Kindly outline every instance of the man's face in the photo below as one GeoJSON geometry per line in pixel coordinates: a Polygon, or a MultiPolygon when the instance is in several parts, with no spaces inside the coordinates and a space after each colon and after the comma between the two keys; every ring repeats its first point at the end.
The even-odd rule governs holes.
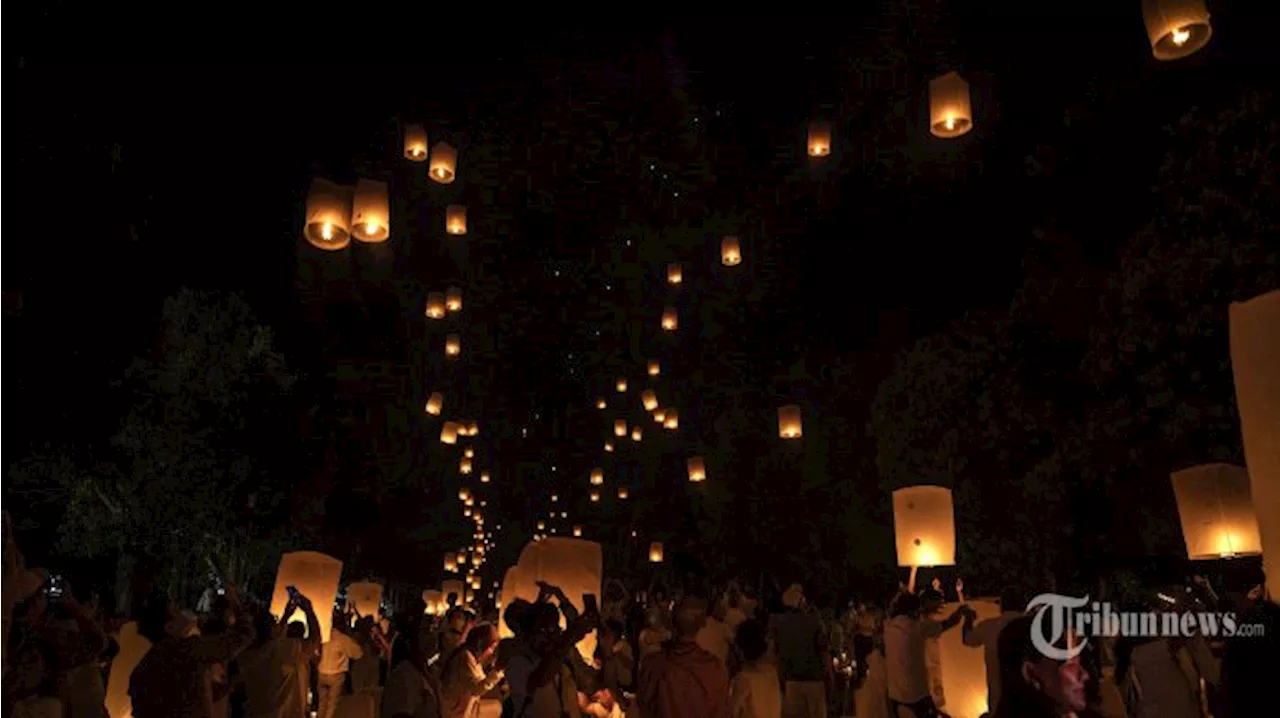
{"type": "Polygon", "coordinates": [[[1075,711],[1083,711],[1087,706],[1086,683],[1089,676],[1078,656],[1061,663],[1047,659],[1043,659],[1029,668],[1045,695],[1061,707],[1075,711]]]}

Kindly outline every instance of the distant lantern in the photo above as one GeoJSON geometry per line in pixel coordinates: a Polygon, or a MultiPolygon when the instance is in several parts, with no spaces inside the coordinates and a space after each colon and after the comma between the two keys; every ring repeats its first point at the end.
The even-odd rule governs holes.
{"type": "Polygon", "coordinates": [[[465,565],[467,561],[467,555],[466,551],[458,551],[456,555],[457,562],[459,566],[465,565]]]}
{"type": "Polygon", "coordinates": [[[443,319],[446,313],[446,302],[445,295],[440,292],[430,292],[428,295],[425,313],[428,318],[435,319],[443,319]]]}
{"type": "Polygon", "coordinates": [[[630,435],[632,440],[636,442],[641,442],[643,435],[643,429],[639,425],[632,427],[630,435]]]}
{"type": "Polygon", "coordinates": [[[649,360],[647,370],[649,376],[659,376],[661,372],[661,366],[659,361],[655,360],[649,360]]]}
{"type": "Polygon", "coordinates": [[[481,483],[489,483],[491,479],[490,473],[486,472],[481,472],[480,479],[481,483]]]}
{"type": "Polygon", "coordinates": [[[357,240],[368,243],[384,243],[389,237],[390,214],[388,185],[384,182],[366,179],[359,179],[355,187],[352,208],[351,233],[357,240]]]}
{"type": "Polygon", "coordinates": [[[671,263],[667,265],[667,280],[669,284],[677,285],[682,283],[682,266],[678,263],[671,263]]]}
{"type": "Polygon", "coordinates": [[[667,411],[660,407],[654,410],[652,415],[655,422],[659,424],[659,425],[663,425],[666,419],[667,411]]]}
{"type": "Polygon", "coordinates": [[[778,413],[778,417],[779,437],[786,439],[796,439],[801,438],[803,433],[802,428],[801,408],[797,405],[786,405],[779,408],[778,413]]]}
{"type": "Polygon", "coordinates": [[[455,287],[451,287],[447,289],[445,306],[448,312],[457,312],[462,310],[463,304],[463,300],[462,289],[455,287]]]}
{"type": "Polygon", "coordinates": [[[478,421],[474,420],[470,420],[466,422],[466,436],[474,437],[478,435],[480,430],[478,421]]]}
{"type": "Polygon", "coordinates": [[[603,448],[605,452],[610,453],[614,451],[614,446],[612,442],[605,441],[603,448]]]}
{"type": "Polygon", "coordinates": [[[475,503],[475,498],[470,496],[464,500],[464,507],[474,507],[475,503]]]}
{"type": "Polygon", "coordinates": [[[583,532],[582,525],[574,525],[572,528],[572,532],[574,537],[581,537],[583,532]]]}
{"type": "Polygon", "coordinates": [[[808,140],[807,147],[809,156],[817,158],[830,155],[832,148],[832,132],[831,127],[828,123],[819,121],[811,121],[808,127],[808,140]]]}
{"type": "Polygon", "coordinates": [[[691,482],[701,482],[706,480],[706,471],[704,459],[700,456],[694,456],[687,460],[688,477],[691,482]]]}
{"type": "Polygon", "coordinates": [[[438,142],[431,150],[429,174],[434,181],[443,184],[452,183],[456,177],[457,151],[454,147],[445,142],[438,142]]]}
{"type": "Polygon", "coordinates": [[[447,357],[456,357],[460,355],[461,349],[461,343],[459,335],[455,334],[448,334],[446,337],[445,352],[447,357]]]}
{"type": "Polygon", "coordinates": [[[464,457],[469,459],[474,458],[474,449],[471,447],[467,447],[464,451],[464,457]]]}
{"type": "Polygon", "coordinates": [[[1192,54],[1204,47],[1209,42],[1212,32],[1209,13],[1203,0],[1143,0],[1143,13],[1154,57],[1160,60],[1176,60],[1192,54]]]}
{"type": "Polygon", "coordinates": [[[942,138],[953,138],[967,133],[972,127],[972,116],[969,84],[953,71],[931,80],[929,86],[930,130],[933,135],[942,138]]]}
{"type": "Polygon", "coordinates": [[[897,558],[899,566],[923,567],[950,566],[955,564],[955,519],[951,490],[944,487],[928,485],[918,485],[895,490],[892,495],[897,558]]]}
{"type": "Polygon", "coordinates": [[[342,186],[321,178],[314,178],[311,184],[306,199],[304,233],[304,238],[315,247],[326,250],[340,250],[348,246],[350,239],[350,224],[353,196],[351,188],[342,186]]]}
{"type": "Polygon", "coordinates": [[[449,572],[457,572],[457,564],[455,554],[449,554],[444,557],[444,571],[449,572]]]}
{"type": "Polygon", "coordinates": [[[593,485],[602,485],[604,482],[603,470],[600,468],[594,468],[590,473],[590,483],[593,485]]]}
{"type": "Polygon", "coordinates": [[[664,310],[661,321],[661,328],[667,331],[675,331],[678,327],[678,315],[677,310],[673,307],[668,306],[664,310]]]}
{"type": "Polygon", "coordinates": [[[629,495],[628,489],[625,487],[620,487],[617,494],[618,498],[624,500],[628,499],[629,495]]]}
{"type": "Polygon", "coordinates": [[[625,437],[627,434],[627,422],[623,419],[616,419],[614,425],[614,432],[616,437],[625,437]]]}
{"type": "Polygon", "coordinates": [[[599,502],[601,497],[600,492],[595,490],[592,490],[589,495],[590,501],[594,503],[599,502]]]}
{"type": "Polygon", "coordinates": [[[458,427],[457,423],[450,421],[446,421],[442,426],[440,438],[441,442],[445,444],[456,444],[458,435],[458,427]]]}
{"type": "Polygon", "coordinates": [[[461,474],[466,475],[470,474],[472,471],[472,460],[464,457],[460,461],[459,470],[461,474]]]}
{"type": "Polygon", "coordinates": [[[443,406],[444,399],[442,394],[439,392],[433,392],[430,396],[426,404],[425,410],[427,414],[437,416],[441,413],[443,406]]]}
{"type": "Polygon", "coordinates": [[[642,404],[646,410],[651,412],[657,409],[659,405],[659,402],[655,392],[651,389],[647,389],[642,392],[641,396],[642,404]]]}
{"type": "Polygon", "coordinates": [[[1213,559],[1262,554],[1261,539],[1251,493],[1249,472],[1242,467],[1225,464],[1209,464],[1190,468],[1170,474],[1189,558],[1193,560],[1213,559]]]}
{"type": "Polygon", "coordinates": [[[551,494],[550,499],[553,503],[558,501],[558,495],[556,494],[551,494]]]}
{"type": "Polygon", "coordinates": [[[471,588],[474,590],[480,590],[482,586],[482,582],[480,577],[477,575],[472,578],[471,584],[471,588]]]}
{"type": "Polygon", "coordinates": [[[470,490],[464,487],[458,491],[458,497],[460,501],[465,501],[471,498],[470,490]]]}
{"type": "Polygon", "coordinates": [[[428,158],[428,136],[424,127],[419,124],[409,124],[404,127],[404,157],[415,162],[425,162],[428,158]]]}
{"type": "Polygon", "coordinates": [[[546,525],[544,521],[538,521],[537,524],[537,529],[540,531],[545,530],[546,526],[546,525]]]}
{"type": "Polygon", "coordinates": [[[664,559],[664,553],[663,544],[660,542],[651,542],[649,549],[649,561],[652,563],[661,563],[664,559]]]}
{"type": "Polygon", "coordinates": [[[446,230],[448,234],[458,236],[467,234],[467,215],[465,205],[448,205],[446,209],[446,230]]]}
{"type": "Polygon", "coordinates": [[[596,401],[596,408],[602,410],[607,408],[607,402],[605,398],[599,397],[596,401]]]}
{"type": "Polygon", "coordinates": [[[616,380],[615,387],[617,392],[622,393],[626,392],[628,387],[628,382],[626,378],[619,378],[616,380]]]}
{"type": "Polygon", "coordinates": [[[726,236],[722,238],[721,247],[721,258],[724,266],[736,266],[740,264],[742,260],[741,246],[738,237],[734,236],[726,236]]]}
{"type": "Polygon", "coordinates": [[[671,407],[667,407],[663,424],[665,429],[670,430],[677,430],[679,427],[679,412],[677,408],[671,407]]]}

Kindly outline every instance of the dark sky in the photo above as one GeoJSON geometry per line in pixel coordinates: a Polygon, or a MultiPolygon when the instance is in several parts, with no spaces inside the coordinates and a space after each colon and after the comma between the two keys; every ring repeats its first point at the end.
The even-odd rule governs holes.
{"type": "MultiPolygon", "coordinates": [[[[1149,53],[1138,3],[1106,0],[1059,15],[975,11],[963,2],[942,13],[932,6],[880,3],[858,15],[708,20],[673,26],[539,31],[540,24],[474,32],[465,22],[445,46],[386,38],[386,55],[352,53],[350,62],[281,62],[264,50],[204,52],[207,36],[187,48],[149,51],[144,41],[94,59],[57,31],[64,4],[36,17],[21,57],[7,59],[7,240],[3,284],[25,296],[21,325],[6,317],[5,383],[11,402],[20,396],[29,419],[21,434],[6,431],[5,456],[16,457],[24,441],[54,441],[79,427],[92,436],[115,418],[94,410],[109,383],[150,338],[161,299],[181,285],[244,290],[287,340],[299,333],[294,285],[302,195],[312,174],[351,175],[358,167],[394,165],[397,121],[411,119],[456,133],[476,125],[514,128],[524,138],[545,120],[535,109],[552,102],[583,103],[585,117],[597,84],[613,82],[686,93],[705,125],[703,141],[719,148],[727,195],[761,197],[760,187],[792,187],[799,205],[758,209],[769,228],[767,241],[788,248],[777,300],[791,307],[761,320],[786,339],[760,344],[761,361],[785,364],[810,348],[839,353],[875,346],[878,313],[907,309],[916,335],[967,309],[1007,301],[1040,227],[1053,226],[1079,244],[1089,260],[1107,264],[1114,246],[1145,217],[1162,128],[1199,101],[1274,77],[1272,29],[1247,2],[1210,2],[1215,33],[1209,50],[1179,63],[1157,63],[1149,53]],[[922,128],[924,89],[929,76],[956,68],[973,84],[977,130],[957,143],[938,143],[922,128]],[[818,115],[834,118],[842,151],[825,172],[809,173],[795,154],[806,118],[818,115]],[[1029,155],[1058,166],[1052,180],[1028,180],[1029,155]]],[[[559,336],[581,334],[580,308],[595,301],[584,287],[601,281],[599,242],[609,216],[573,217],[562,212],[550,220],[522,218],[492,271],[524,287],[550,325],[527,328],[500,362],[530,374],[559,372],[559,336]],[[577,285],[530,279],[559,267],[579,279],[577,285]]],[[[531,162],[528,181],[569,192],[594,192],[531,162]]],[[[639,124],[667,121],[637,106],[632,110],[639,124]]]]}

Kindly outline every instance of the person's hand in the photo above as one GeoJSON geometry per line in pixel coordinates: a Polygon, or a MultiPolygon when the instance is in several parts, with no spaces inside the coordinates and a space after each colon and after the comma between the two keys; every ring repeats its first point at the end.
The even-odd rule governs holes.
{"type": "Polygon", "coordinates": [[[962,578],[957,577],[955,584],[955,589],[958,595],[963,593],[964,587],[964,583],[962,578]]]}
{"type": "Polygon", "coordinates": [[[932,589],[941,593],[942,589],[941,579],[936,577],[931,581],[931,585],[932,589]]]}

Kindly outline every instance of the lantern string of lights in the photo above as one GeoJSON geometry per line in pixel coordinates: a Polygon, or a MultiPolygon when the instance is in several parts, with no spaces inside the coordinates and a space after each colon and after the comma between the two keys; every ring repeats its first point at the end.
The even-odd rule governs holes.
{"type": "MultiPolygon", "coordinates": [[[[390,186],[384,182],[360,177],[353,186],[344,186],[317,176],[306,193],[303,240],[326,253],[348,249],[352,239],[365,244],[383,244],[391,238],[390,186]]],[[[1179,60],[1197,52],[1207,45],[1213,33],[1204,0],[1142,0],[1142,12],[1153,57],[1163,61],[1179,60]]],[[[596,409],[607,412],[612,402],[634,420],[615,418],[601,446],[600,463],[606,464],[622,443],[641,443],[645,432],[642,422],[634,421],[636,406],[661,430],[679,431],[679,407],[664,405],[656,388],[631,391],[627,377],[618,377],[613,384],[618,398],[602,395],[593,401],[596,409]]],[[[970,133],[975,127],[971,88],[958,72],[948,71],[928,81],[929,134],[941,139],[955,139],[970,133]]],[[[465,574],[466,582],[455,582],[463,593],[481,590],[480,570],[495,544],[480,509],[487,507],[487,499],[477,499],[465,485],[459,493],[463,515],[474,527],[469,547],[445,555],[445,573],[465,574]]],[[[402,128],[403,159],[427,165],[426,175],[432,182],[446,186],[453,184],[459,172],[457,148],[444,140],[431,145],[426,127],[409,123],[402,128]]],[[[424,415],[440,421],[439,443],[448,447],[479,434],[479,420],[451,418],[454,407],[442,386],[428,387],[424,415]]],[[[662,200],[689,203],[698,186],[653,158],[644,165],[662,200]]],[[[428,291],[423,314],[430,323],[458,318],[463,309],[462,289],[450,285],[443,291],[428,291]]],[[[812,162],[821,162],[831,156],[838,140],[832,123],[815,117],[807,124],[806,153],[812,162]]],[[[469,215],[465,204],[453,203],[443,207],[443,230],[450,239],[467,236],[469,215]]],[[[801,407],[792,403],[778,408],[778,434],[785,441],[803,437],[801,407]]],[[[730,271],[745,261],[740,235],[727,233],[719,238],[720,263],[730,271]]],[[[680,307],[666,302],[656,321],[663,335],[680,336],[680,307]]],[[[458,360],[465,350],[460,332],[445,331],[442,351],[448,363],[458,360]]],[[[693,454],[685,459],[689,483],[700,483],[708,479],[706,457],[693,454]]],[[[590,503],[600,503],[606,470],[599,466],[589,471],[586,491],[590,503]]],[[[685,261],[672,261],[664,267],[669,292],[677,293],[685,279],[685,261]]],[[[464,446],[458,462],[459,476],[476,474],[474,447],[464,446]]],[[[664,374],[660,359],[650,359],[639,374],[655,382],[664,374]]],[[[696,113],[688,130],[696,140],[706,130],[696,113]]],[[[649,561],[663,561],[663,543],[650,543],[649,561]]],[[[538,520],[535,540],[557,531],[544,520],[538,520]]],[[[551,508],[545,513],[550,521],[570,519],[567,510],[551,508]]],[[[619,485],[615,493],[620,502],[630,499],[630,487],[619,485]]],[[[487,465],[478,472],[480,484],[490,484],[491,478],[487,465]]],[[[573,524],[565,533],[582,537],[582,524],[573,524]]],[[[559,505],[559,493],[550,493],[550,503],[559,505]]]]}

